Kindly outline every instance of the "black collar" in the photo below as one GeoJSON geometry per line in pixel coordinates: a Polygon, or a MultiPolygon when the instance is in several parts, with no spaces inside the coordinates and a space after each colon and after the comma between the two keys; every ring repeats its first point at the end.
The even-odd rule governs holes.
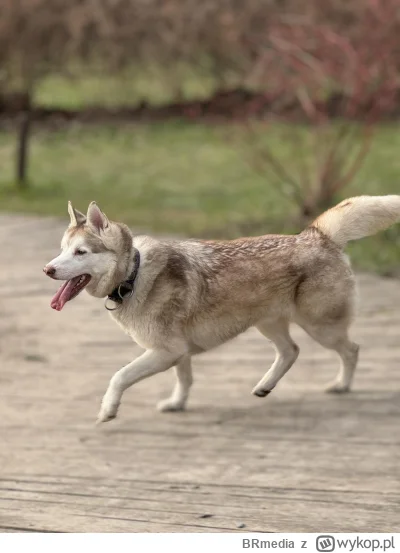
{"type": "MultiPolygon", "coordinates": [[[[138,250],[134,248],[134,261],[132,273],[130,274],[129,278],[122,282],[109,294],[107,299],[112,301],[120,305],[123,303],[123,299],[127,297],[131,297],[133,295],[134,287],[135,280],[136,280],[140,264],[140,254],[138,250]]],[[[107,308],[107,301],[105,305],[107,310],[111,311],[117,309],[117,307],[113,309],[107,308]]]]}

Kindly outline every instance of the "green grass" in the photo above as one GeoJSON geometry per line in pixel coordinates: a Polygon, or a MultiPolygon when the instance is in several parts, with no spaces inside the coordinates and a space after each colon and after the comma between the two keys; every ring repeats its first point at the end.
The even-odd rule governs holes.
{"type": "MultiPolygon", "coordinates": [[[[232,237],[244,234],[297,231],[293,223],[296,208],[265,175],[257,174],[248,164],[239,144],[235,145],[226,138],[241,131],[233,126],[219,127],[178,122],[172,123],[134,126],[126,125],[117,128],[110,126],[74,126],[55,132],[35,130],[31,145],[29,173],[31,185],[27,191],[18,192],[13,181],[15,136],[10,132],[0,131],[0,210],[57,215],[67,219],[66,204],[68,199],[83,212],[91,200],[96,200],[111,218],[121,220],[141,231],[196,236],[232,237]]],[[[344,196],[364,193],[381,194],[400,192],[400,135],[395,127],[388,126],[379,129],[374,145],[362,169],[344,196]]],[[[352,257],[358,267],[383,272],[400,266],[400,228],[396,227],[375,237],[360,241],[351,246],[352,257]]],[[[280,152],[283,162],[289,166],[292,153],[282,141],[282,134],[270,127],[268,138],[274,149],[280,152]]]]}
{"type": "Polygon", "coordinates": [[[82,77],[82,72],[78,72],[76,78],[72,76],[68,78],[62,75],[49,75],[39,81],[35,90],[35,104],[42,106],[69,109],[79,109],[97,106],[112,108],[136,106],[143,101],[155,106],[177,101],[178,96],[185,100],[207,98],[216,90],[216,80],[207,71],[197,74],[189,67],[177,67],[175,72],[163,70],[159,67],[148,67],[121,71],[118,75],[90,74],[82,77]],[[177,81],[179,85],[179,92],[177,88],[177,81]]]}

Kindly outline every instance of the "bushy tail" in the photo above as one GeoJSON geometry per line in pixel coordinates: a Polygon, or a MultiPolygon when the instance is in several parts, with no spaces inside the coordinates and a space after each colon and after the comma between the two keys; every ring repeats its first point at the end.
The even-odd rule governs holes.
{"type": "Polygon", "coordinates": [[[348,199],[343,201],[336,206],[330,209],[317,218],[311,225],[317,228],[341,247],[345,247],[348,241],[355,240],[374,234],[387,228],[393,224],[400,221],[400,195],[388,195],[384,196],[361,196],[348,199]]]}

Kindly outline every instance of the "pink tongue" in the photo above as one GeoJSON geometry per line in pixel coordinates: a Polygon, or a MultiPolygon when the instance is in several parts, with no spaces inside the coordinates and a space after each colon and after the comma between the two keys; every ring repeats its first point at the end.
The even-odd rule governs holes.
{"type": "Polygon", "coordinates": [[[64,283],[57,292],[53,298],[51,302],[51,307],[57,311],[61,311],[67,301],[71,300],[72,293],[75,286],[80,278],[79,276],[64,283]]]}

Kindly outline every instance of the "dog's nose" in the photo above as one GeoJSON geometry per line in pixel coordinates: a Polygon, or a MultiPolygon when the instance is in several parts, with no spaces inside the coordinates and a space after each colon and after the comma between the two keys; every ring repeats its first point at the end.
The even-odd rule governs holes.
{"type": "Polygon", "coordinates": [[[45,266],[43,269],[44,273],[48,276],[51,277],[55,275],[56,269],[52,266],[45,266]]]}

